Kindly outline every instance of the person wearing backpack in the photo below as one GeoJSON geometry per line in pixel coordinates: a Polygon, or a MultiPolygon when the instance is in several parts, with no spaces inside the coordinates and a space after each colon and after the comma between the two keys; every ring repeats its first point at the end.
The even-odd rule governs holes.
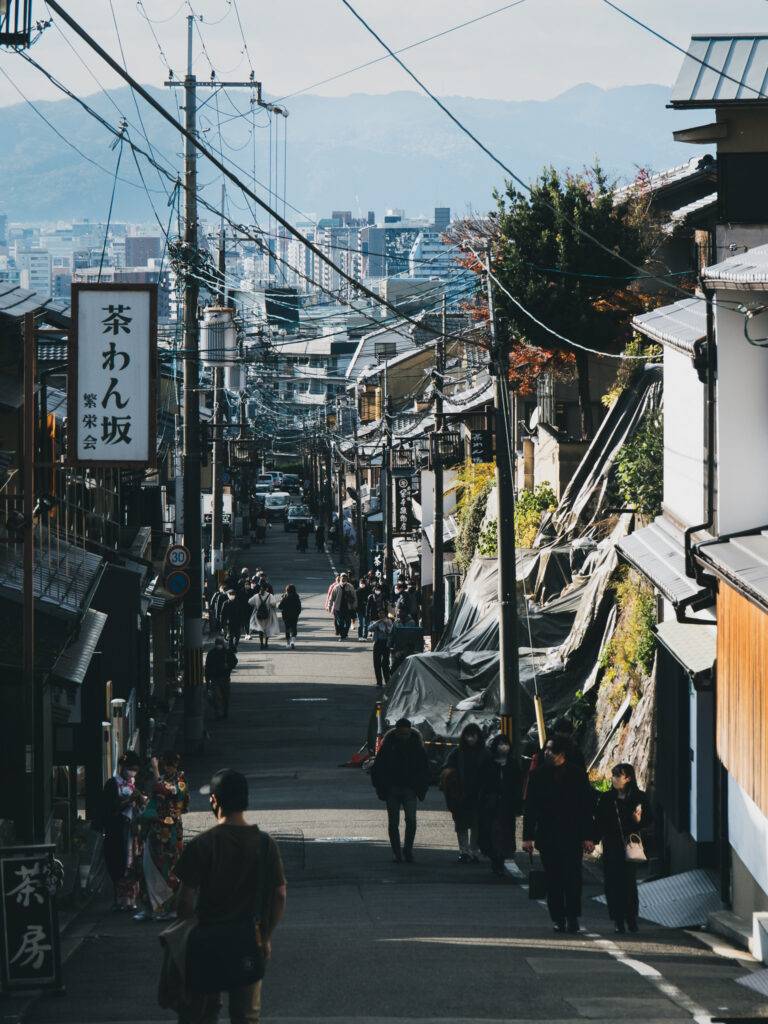
{"type": "Polygon", "coordinates": [[[259,632],[260,649],[268,649],[268,639],[277,634],[279,630],[277,614],[277,604],[274,596],[270,593],[266,581],[262,580],[260,589],[248,602],[254,609],[251,615],[249,629],[251,633],[259,632]]]}
{"type": "Polygon", "coordinates": [[[348,636],[352,618],[357,606],[355,590],[350,583],[346,573],[342,573],[338,583],[334,586],[329,595],[328,602],[330,608],[333,612],[338,639],[343,642],[348,636]]]}

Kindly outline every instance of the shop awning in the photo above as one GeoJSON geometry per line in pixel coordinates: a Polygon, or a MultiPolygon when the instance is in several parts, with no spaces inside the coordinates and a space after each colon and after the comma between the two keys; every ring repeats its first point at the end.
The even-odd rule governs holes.
{"type": "Polygon", "coordinates": [[[53,666],[52,673],[59,680],[81,685],[84,679],[108,617],[106,613],[88,609],[85,613],[76,638],[70,641],[53,666]]]}
{"type": "Polygon", "coordinates": [[[717,628],[715,623],[698,625],[680,623],[675,620],[669,620],[658,624],[655,629],[658,640],[682,667],[696,685],[698,681],[711,677],[717,653],[717,628]]]}
{"type": "Polygon", "coordinates": [[[395,538],[393,541],[393,548],[396,556],[399,561],[407,565],[411,565],[420,561],[420,545],[414,540],[395,538]]]}

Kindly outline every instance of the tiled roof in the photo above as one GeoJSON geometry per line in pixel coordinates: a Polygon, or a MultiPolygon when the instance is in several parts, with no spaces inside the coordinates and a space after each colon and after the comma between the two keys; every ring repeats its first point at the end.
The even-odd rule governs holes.
{"type": "Polygon", "coordinates": [[[768,529],[764,528],[753,533],[734,537],[700,545],[696,550],[697,558],[729,584],[766,611],[768,611],[768,529]]]}
{"type": "Polygon", "coordinates": [[[768,289],[768,245],[761,245],[735,256],[730,257],[718,264],[705,268],[702,273],[702,279],[710,284],[719,285],[726,288],[731,287],[751,288],[759,290],[768,289]]]}
{"type": "Polygon", "coordinates": [[[684,535],[665,517],[659,516],[649,525],[619,540],[617,546],[620,555],[650,581],[653,586],[675,606],[684,601],[690,601],[707,594],[707,590],[685,574],[684,535]]]}
{"type": "Polygon", "coordinates": [[[670,106],[682,109],[700,107],[715,107],[719,105],[768,102],[768,35],[750,34],[740,35],[709,35],[693,36],[670,98],[670,106]]]}
{"type": "Polygon", "coordinates": [[[668,346],[687,355],[693,356],[695,343],[706,338],[706,301],[702,298],[689,298],[670,305],[661,307],[633,318],[632,326],[641,333],[655,342],[668,346]]]}

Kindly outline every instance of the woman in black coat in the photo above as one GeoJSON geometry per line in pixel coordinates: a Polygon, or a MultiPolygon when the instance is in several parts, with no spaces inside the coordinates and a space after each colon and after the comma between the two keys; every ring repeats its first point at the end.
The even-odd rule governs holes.
{"type": "Polygon", "coordinates": [[[479,726],[475,723],[469,723],[463,728],[458,745],[446,759],[441,777],[441,786],[446,796],[446,803],[453,817],[459,848],[459,863],[478,862],[480,852],[478,836],[481,786],[490,759],[479,726]]]}
{"type": "Polygon", "coordinates": [[[499,876],[504,876],[504,861],[514,854],[516,847],[516,819],[522,810],[522,777],[519,765],[512,754],[510,741],[506,735],[499,734],[492,740],[488,750],[489,755],[480,788],[479,843],[481,852],[490,858],[492,871],[499,876]]]}
{"type": "Polygon", "coordinates": [[[634,769],[631,764],[622,763],[615,766],[612,773],[612,789],[600,796],[596,816],[596,839],[603,844],[603,864],[607,904],[609,916],[614,922],[616,933],[623,933],[626,927],[632,932],[638,931],[638,896],[636,875],[638,863],[626,860],[625,847],[631,835],[636,835],[650,826],[652,818],[647,795],[638,788],[634,769]]]}
{"type": "Polygon", "coordinates": [[[285,592],[278,605],[278,609],[281,611],[284,623],[286,639],[286,645],[294,649],[297,630],[298,618],[302,609],[301,601],[294,585],[288,583],[285,592]]]}

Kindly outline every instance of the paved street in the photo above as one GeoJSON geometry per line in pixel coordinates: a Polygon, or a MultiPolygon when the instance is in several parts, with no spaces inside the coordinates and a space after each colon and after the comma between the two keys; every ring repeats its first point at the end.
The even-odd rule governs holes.
{"type": "MultiPolygon", "coordinates": [[[[415,865],[392,865],[388,851],[384,809],[361,770],[340,767],[363,743],[375,698],[369,643],[337,643],[323,605],[331,571],[327,555],[296,553],[295,535],[272,529],[267,546],[244,551],[244,565],[265,568],[277,592],[295,582],[304,603],[297,649],[291,652],[275,639],[265,654],[256,641],[242,641],[229,721],[212,723],[205,756],[185,762],[193,794],[192,810],[185,822],[188,835],[212,824],[204,786],[213,770],[229,765],[248,774],[253,798],[249,818],[281,836],[289,881],[288,909],[273,941],[273,957],[264,986],[263,1021],[283,1024],[406,1021],[418,1022],[583,1021],[589,1019],[656,1024],[673,1021],[768,1017],[768,1000],[733,982],[756,965],[719,955],[690,934],[644,925],[639,935],[614,937],[603,908],[590,898],[601,891],[592,880],[585,890],[584,932],[577,936],[553,936],[545,908],[529,900],[522,884],[495,879],[486,865],[458,865],[451,820],[434,788],[420,807],[415,865]]],[[[25,1010],[17,999],[3,1005],[2,1020],[42,1024],[109,1024],[173,1020],[155,1002],[160,953],[157,924],[142,924],[110,911],[106,894],[91,905],[66,934],[65,997],[40,999],[25,1010]]]]}

